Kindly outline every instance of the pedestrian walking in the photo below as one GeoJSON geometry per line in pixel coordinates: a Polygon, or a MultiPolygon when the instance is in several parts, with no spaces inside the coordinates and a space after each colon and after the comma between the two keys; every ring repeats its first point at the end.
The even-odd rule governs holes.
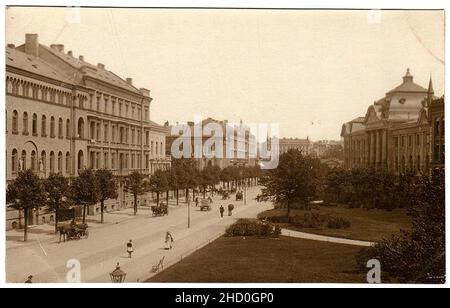
{"type": "Polygon", "coordinates": [[[127,244],[127,249],[128,257],[131,258],[132,256],[133,250],[134,252],[132,240],[128,240],[130,241],[127,244]]]}
{"type": "Polygon", "coordinates": [[[220,210],[221,218],[223,218],[224,212],[225,210],[222,204],[220,207],[220,210]]]}
{"type": "Polygon", "coordinates": [[[232,212],[234,208],[234,205],[233,204],[229,204],[228,207],[228,216],[232,216],[232,212]]]}
{"type": "Polygon", "coordinates": [[[172,249],[172,244],[174,240],[172,234],[168,231],[167,231],[165,239],[165,249],[168,250],[172,249]]]}
{"type": "Polygon", "coordinates": [[[28,275],[27,281],[26,279],[25,283],[32,283],[33,276],[31,275],[29,277],[28,275]]]}
{"type": "Polygon", "coordinates": [[[197,207],[199,202],[198,197],[196,197],[195,200],[196,207],[197,207]]]}

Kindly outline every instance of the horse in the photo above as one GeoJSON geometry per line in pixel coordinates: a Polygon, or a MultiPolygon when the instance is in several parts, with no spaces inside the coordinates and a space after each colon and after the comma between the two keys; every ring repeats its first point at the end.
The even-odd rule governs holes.
{"type": "Polygon", "coordinates": [[[63,236],[64,242],[65,242],[69,235],[72,230],[72,227],[69,225],[60,225],[62,226],[58,226],[57,229],[59,233],[59,242],[61,242],[61,236],[63,236]]]}

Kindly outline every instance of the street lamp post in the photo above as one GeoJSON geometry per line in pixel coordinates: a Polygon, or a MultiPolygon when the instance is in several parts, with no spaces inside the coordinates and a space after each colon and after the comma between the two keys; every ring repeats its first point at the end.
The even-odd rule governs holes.
{"type": "Polygon", "coordinates": [[[126,273],[120,269],[120,266],[118,261],[116,267],[114,271],[110,273],[110,277],[112,282],[115,283],[122,283],[125,281],[126,273]]]}
{"type": "Polygon", "coordinates": [[[191,203],[190,199],[188,199],[188,228],[190,228],[190,203],[191,203]]]}

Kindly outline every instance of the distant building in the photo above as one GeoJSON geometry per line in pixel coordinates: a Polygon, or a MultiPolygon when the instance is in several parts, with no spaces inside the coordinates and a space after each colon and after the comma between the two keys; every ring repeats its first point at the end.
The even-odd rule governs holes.
{"type": "Polygon", "coordinates": [[[306,139],[294,138],[280,138],[278,139],[279,145],[279,151],[280,155],[292,149],[295,149],[300,151],[305,155],[309,155],[311,151],[312,144],[308,136],[306,139]]]}
{"type": "Polygon", "coordinates": [[[232,165],[239,166],[255,166],[257,159],[257,148],[256,137],[250,133],[250,129],[241,123],[232,127],[227,120],[220,121],[212,118],[207,118],[198,123],[188,122],[186,127],[189,131],[189,137],[183,136],[183,130],[175,134],[171,134],[174,125],[170,125],[167,121],[165,125],[167,131],[166,142],[166,155],[172,155],[172,145],[177,140],[182,141],[191,146],[190,153],[190,158],[197,158],[198,168],[202,169],[208,165],[214,166],[218,166],[222,169],[232,165]],[[222,137],[214,137],[215,133],[208,133],[203,131],[205,126],[209,124],[218,125],[223,132],[222,137]],[[211,144],[212,141],[222,144],[222,153],[219,153],[219,148],[216,148],[215,144],[211,144]],[[200,136],[196,136],[195,130],[199,130],[203,133],[200,136]],[[242,136],[237,132],[241,130],[245,132],[242,136]],[[227,130],[232,131],[232,135],[227,135],[227,130]],[[195,153],[200,153],[201,158],[195,156],[195,153]],[[228,151],[231,155],[227,155],[228,151]]]}
{"type": "MultiPolygon", "coordinates": [[[[332,153],[332,152],[336,152],[342,150],[343,148],[343,141],[329,140],[319,140],[312,143],[311,154],[321,158],[332,153]]],[[[335,158],[342,159],[339,157],[333,157],[335,158]]]]}
{"type": "Polygon", "coordinates": [[[429,173],[431,157],[433,151],[433,163],[443,165],[444,133],[443,129],[444,115],[443,111],[444,99],[435,97],[431,79],[427,89],[413,82],[413,77],[408,69],[403,79],[403,83],[386,93],[384,97],[376,101],[368,108],[365,117],[359,117],[342,125],[341,135],[344,139],[344,155],[346,168],[365,167],[372,167],[378,169],[385,169],[395,173],[402,173],[409,170],[419,173],[429,173]],[[430,144],[430,134],[432,136],[433,148],[430,144]]]}

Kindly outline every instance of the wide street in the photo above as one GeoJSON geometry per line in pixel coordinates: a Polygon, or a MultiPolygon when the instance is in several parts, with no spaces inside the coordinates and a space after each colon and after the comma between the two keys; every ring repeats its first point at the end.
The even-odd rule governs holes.
{"type": "Polygon", "coordinates": [[[220,196],[215,195],[212,210],[208,212],[201,212],[199,207],[195,207],[195,203],[191,203],[191,227],[187,229],[187,204],[183,202],[178,206],[169,206],[169,216],[152,217],[150,209],[140,210],[139,215],[128,219],[114,220],[114,215],[120,215],[120,212],[107,213],[105,225],[90,228],[90,238],[58,243],[58,236],[54,236],[22,245],[9,245],[6,251],[6,278],[8,282],[23,282],[28,275],[33,275],[33,283],[52,282],[66,282],[66,275],[71,270],[67,266],[67,262],[72,259],[79,260],[81,267],[81,282],[110,282],[109,274],[119,261],[122,270],[127,273],[126,282],[133,282],[142,281],[152,276],[151,269],[163,256],[165,267],[178,261],[223,234],[225,228],[238,218],[249,217],[256,217],[257,213],[272,207],[270,203],[257,203],[254,199],[260,190],[257,186],[247,190],[247,205],[242,201],[234,201],[234,194],[230,200],[220,200],[220,196]],[[232,218],[225,214],[224,219],[220,219],[219,208],[221,204],[225,207],[230,203],[235,205],[232,218]],[[167,231],[172,232],[174,239],[174,248],[170,250],[164,250],[164,239],[167,231]],[[131,259],[127,257],[126,244],[131,238],[133,242],[135,251],[131,259]]]}

